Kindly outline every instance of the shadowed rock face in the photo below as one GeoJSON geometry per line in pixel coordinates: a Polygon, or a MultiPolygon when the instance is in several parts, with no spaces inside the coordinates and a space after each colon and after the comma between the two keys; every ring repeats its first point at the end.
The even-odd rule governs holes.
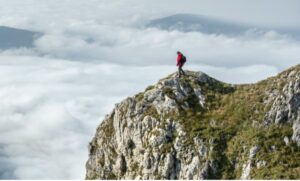
{"type": "Polygon", "coordinates": [[[8,27],[0,26],[0,49],[4,50],[14,48],[20,48],[22,47],[29,48],[33,47],[34,40],[42,35],[41,33],[24,30],[12,28],[8,27]]]}
{"type": "Polygon", "coordinates": [[[203,73],[188,71],[186,76],[180,79],[174,74],[160,80],[157,84],[150,86],[143,92],[128,98],[117,105],[98,127],[95,136],[89,144],[89,158],[86,164],[86,179],[254,179],[291,179],[300,178],[300,151],[299,147],[300,139],[299,123],[300,97],[298,93],[300,89],[300,66],[296,66],[276,76],[260,82],[256,84],[236,85],[227,84],[214,79],[203,73]]]}

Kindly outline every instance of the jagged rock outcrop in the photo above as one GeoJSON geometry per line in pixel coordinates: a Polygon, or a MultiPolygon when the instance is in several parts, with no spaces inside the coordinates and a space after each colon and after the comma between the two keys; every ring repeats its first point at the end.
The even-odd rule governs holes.
{"type": "Polygon", "coordinates": [[[86,164],[86,179],[93,179],[232,179],[271,178],[275,179],[284,178],[300,178],[300,155],[299,151],[300,137],[300,123],[298,114],[300,103],[300,66],[289,69],[277,76],[255,84],[245,85],[231,85],[216,80],[200,72],[188,72],[186,76],[180,79],[173,74],[159,81],[156,85],[148,87],[144,92],[128,98],[118,104],[99,126],[95,136],[89,145],[89,159],[86,164]]]}
{"type": "Polygon", "coordinates": [[[293,124],[293,133],[292,140],[294,140],[300,147],[300,116],[299,112],[300,100],[300,73],[295,70],[293,70],[288,72],[282,73],[279,77],[279,79],[282,79],[286,81],[286,83],[282,90],[282,92],[277,96],[273,96],[275,95],[270,96],[274,101],[270,110],[267,114],[265,118],[266,123],[273,123],[278,124],[289,123],[293,124]]]}

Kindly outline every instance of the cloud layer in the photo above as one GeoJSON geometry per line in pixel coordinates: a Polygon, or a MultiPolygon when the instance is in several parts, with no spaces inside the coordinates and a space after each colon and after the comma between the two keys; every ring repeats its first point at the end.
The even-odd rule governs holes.
{"type": "Polygon", "coordinates": [[[116,65],[75,62],[63,60],[57,60],[41,58],[23,57],[12,57],[2,56],[0,66],[1,77],[8,77],[0,82],[1,89],[0,94],[1,101],[0,106],[0,123],[1,127],[0,136],[1,149],[0,156],[1,164],[0,168],[1,178],[30,179],[59,179],[63,178],[68,179],[72,178],[77,179],[83,178],[85,170],[84,167],[88,155],[87,150],[87,145],[104,115],[108,113],[112,110],[113,105],[128,95],[133,94],[144,89],[149,84],[153,83],[153,77],[157,78],[164,75],[171,70],[166,67],[149,68],[137,67],[130,67],[126,70],[121,66],[116,65]],[[154,70],[160,71],[155,75],[151,75],[154,70]],[[144,77],[142,80],[135,77],[144,77]],[[136,75],[131,74],[135,71],[136,75]],[[3,63],[6,60],[10,61],[3,63]]]}
{"type": "MultiPolygon", "coordinates": [[[[0,178],[31,179],[83,179],[85,172],[85,162],[88,156],[87,146],[103,117],[112,110],[114,104],[125,98],[145,89],[148,85],[153,84],[163,77],[175,71],[176,50],[180,50],[187,55],[188,63],[184,68],[197,71],[201,70],[218,79],[231,83],[244,83],[255,82],[275,74],[289,66],[297,64],[300,58],[300,42],[287,34],[281,34],[275,31],[262,32],[250,30],[243,34],[229,37],[225,35],[206,34],[199,32],[166,31],[155,28],[147,28],[143,26],[152,19],[174,14],[180,13],[182,1],[167,0],[163,2],[156,1],[132,0],[100,1],[40,0],[37,4],[37,0],[0,0],[5,6],[0,6],[0,25],[11,26],[45,33],[42,37],[36,40],[34,48],[7,49],[0,51],[0,115],[0,178]]],[[[225,14],[227,5],[223,4],[225,9],[220,9],[208,1],[197,1],[192,0],[184,2],[188,9],[182,10],[191,13],[198,13],[196,6],[201,9],[201,13],[229,18],[240,13],[240,20],[254,21],[239,11],[225,14]]],[[[262,18],[257,23],[267,22],[282,26],[289,26],[293,23],[290,19],[286,25],[284,21],[276,22],[262,18]]],[[[290,12],[282,11],[282,17],[300,17],[292,8],[290,12]]],[[[289,4],[284,1],[282,8],[295,6],[298,2],[293,1],[289,4]]],[[[242,6],[239,2],[232,0],[227,2],[238,8],[242,6]]],[[[264,10],[258,14],[255,10],[255,17],[264,14],[264,10]]],[[[256,7],[252,1],[249,5],[249,9],[256,7]]],[[[275,11],[279,13],[280,8],[277,2],[275,11]]]]}

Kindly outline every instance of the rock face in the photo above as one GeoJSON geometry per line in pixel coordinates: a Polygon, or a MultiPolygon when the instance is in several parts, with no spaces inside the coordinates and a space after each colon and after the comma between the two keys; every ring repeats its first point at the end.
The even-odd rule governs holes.
{"type": "Polygon", "coordinates": [[[292,71],[284,73],[281,76],[282,79],[288,80],[288,82],[283,88],[281,93],[282,94],[275,97],[271,97],[271,99],[274,99],[272,106],[265,119],[266,123],[273,123],[277,124],[292,123],[293,125],[293,133],[292,140],[294,140],[300,147],[300,117],[299,113],[300,99],[300,74],[296,70],[292,70],[292,71]]]}
{"type": "Polygon", "coordinates": [[[252,85],[231,85],[216,80],[200,72],[188,72],[186,76],[180,79],[173,74],[159,81],[156,85],[148,87],[144,92],[128,98],[116,105],[113,111],[108,115],[98,127],[95,136],[89,145],[89,158],[86,164],[86,179],[236,179],[265,179],[300,178],[300,155],[299,151],[300,141],[300,123],[298,114],[300,103],[300,67],[294,67],[277,76],[252,85]]]}

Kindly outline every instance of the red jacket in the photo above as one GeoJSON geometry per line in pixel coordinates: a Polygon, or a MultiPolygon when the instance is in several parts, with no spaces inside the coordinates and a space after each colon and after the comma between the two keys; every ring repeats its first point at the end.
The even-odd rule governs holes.
{"type": "Polygon", "coordinates": [[[182,62],[183,64],[182,59],[182,54],[178,54],[177,59],[177,66],[182,66],[182,62]]]}

